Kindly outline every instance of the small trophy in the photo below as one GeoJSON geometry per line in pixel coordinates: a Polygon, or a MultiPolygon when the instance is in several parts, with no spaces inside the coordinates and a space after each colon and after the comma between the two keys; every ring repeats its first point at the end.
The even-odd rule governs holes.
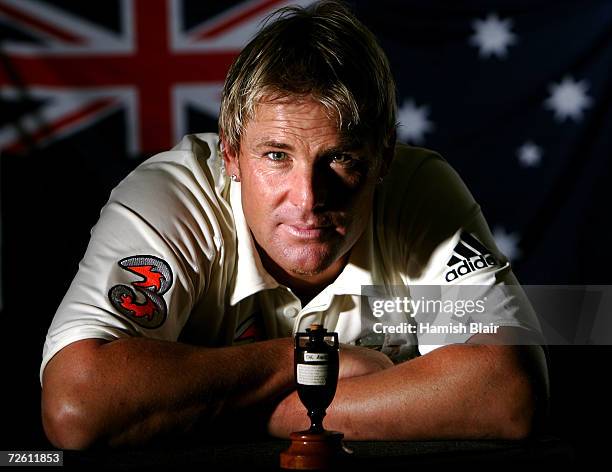
{"type": "Polygon", "coordinates": [[[321,324],[313,324],[303,333],[297,333],[295,337],[294,372],[298,395],[308,412],[311,423],[309,430],[290,433],[292,442],[289,448],[280,454],[280,466],[284,469],[310,470],[315,469],[329,469],[347,452],[342,443],[343,433],[324,430],[323,419],[336,391],[339,368],[339,345],[337,333],[329,333],[321,324]]]}

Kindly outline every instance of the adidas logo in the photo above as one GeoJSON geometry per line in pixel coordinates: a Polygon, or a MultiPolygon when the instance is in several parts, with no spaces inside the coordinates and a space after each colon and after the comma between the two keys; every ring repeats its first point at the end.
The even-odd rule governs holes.
{"type": "Polygon", "coordinates": [[[446,281],[451,282],[478,270],[488,267],[498,265],[498,261],[486,247],[472,235],[462,230],[459,241],[453,251],[453,254],[447,263],[447,266],[453,268],[445,274],[446,281]]]}

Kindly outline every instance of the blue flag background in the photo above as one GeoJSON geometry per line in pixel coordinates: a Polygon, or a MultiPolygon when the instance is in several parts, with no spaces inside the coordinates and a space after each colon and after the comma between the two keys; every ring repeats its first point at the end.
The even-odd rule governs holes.
{"type": "Polygon", "coordinates": [[[356,2],[359,15],[378,37],[389,57],[397,80],[401,122],[399,136],[439,151],[457,169],[479,202],[501,249],[510,257],[521,282],[530,284],[607,283],[610,258],[605,247],[612,235],[605,213],[610,200],[608,192],[612,148],[612,2],[485,1],[479,2],[424,2],[410,1],[356,2]]]}

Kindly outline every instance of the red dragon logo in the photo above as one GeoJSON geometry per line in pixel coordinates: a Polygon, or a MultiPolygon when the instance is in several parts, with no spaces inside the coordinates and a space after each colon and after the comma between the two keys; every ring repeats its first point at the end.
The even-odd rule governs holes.
{"type": "Polygon", "coordinates": [[[117,263],[123,269],[137,275],[143,279],[131,283],[132,287],[125,285],[115,285],[109,291],[109,298],[113,306],[122,314],[141,326],[150,329],[154,329],[162,325],[167,316],[167,306],[162,295],[168,291],[172,284],[172,273],[168,264],[162,259],[148,255],[138,255],[123,259],[117,263]]]}

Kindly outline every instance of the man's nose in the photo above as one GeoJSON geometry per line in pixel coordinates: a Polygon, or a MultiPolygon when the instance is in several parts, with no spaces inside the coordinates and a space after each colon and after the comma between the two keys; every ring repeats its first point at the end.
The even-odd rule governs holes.
{"type": "Polygon", "coordinates": [[[309,166],[304,168],[294,170],[290,183],[290,200],[293,205],[298,207],[305,212],[313,211],[325,206],[330,183],[323,170],[315,166],[311,167],[309,166]]]}

